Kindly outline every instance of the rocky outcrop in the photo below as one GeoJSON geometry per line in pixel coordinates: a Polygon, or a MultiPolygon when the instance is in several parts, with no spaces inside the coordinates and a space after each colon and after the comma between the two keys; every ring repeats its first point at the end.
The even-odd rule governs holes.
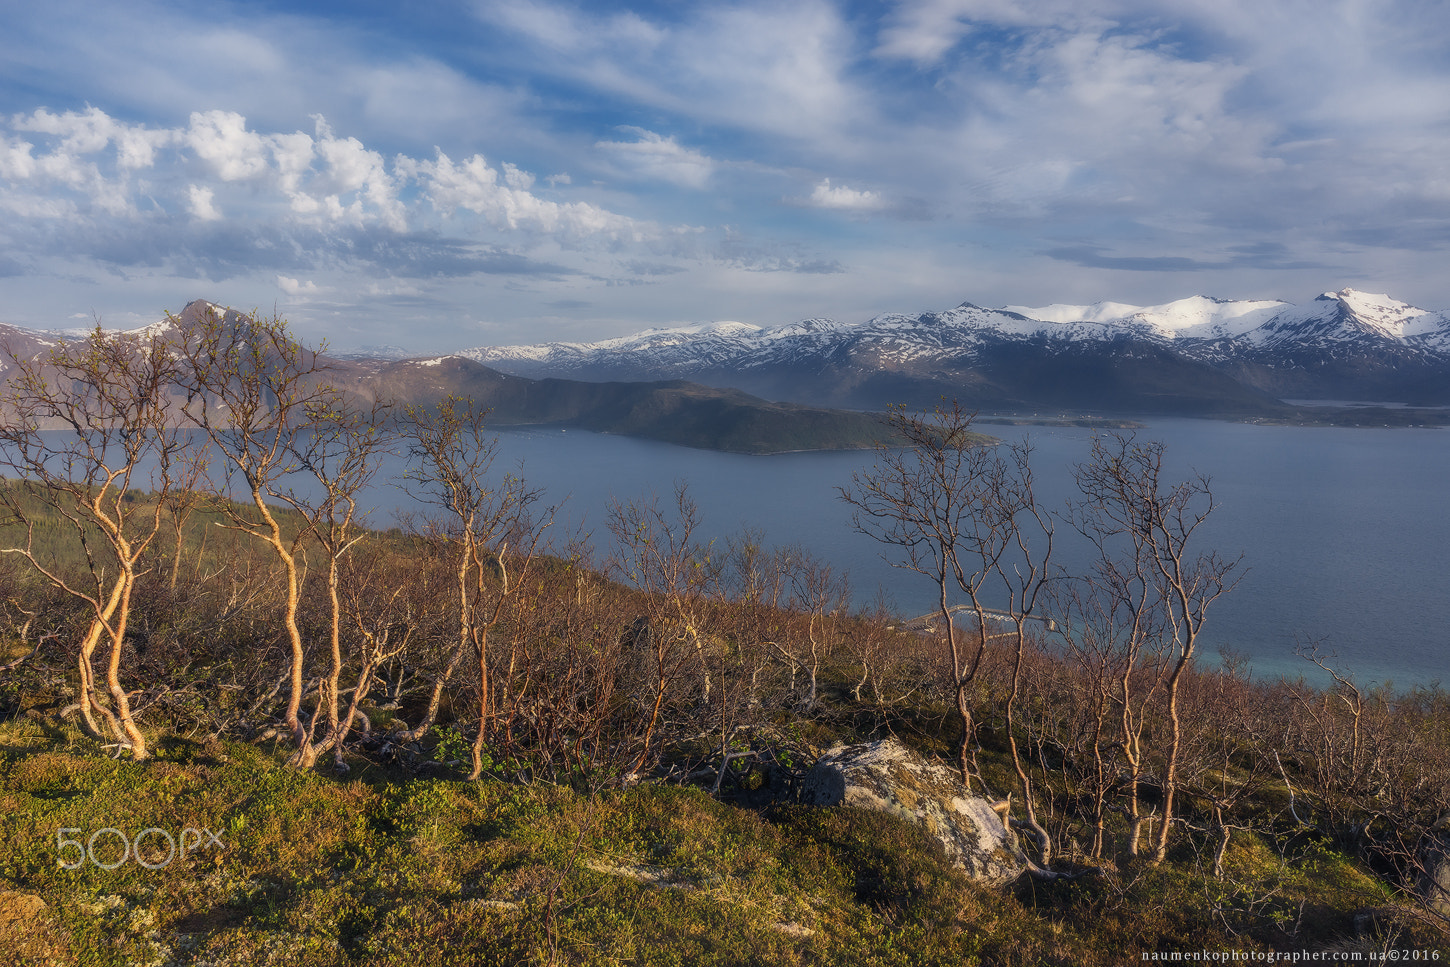
{"type": "Polygon", "coordinates": [[[1419,874],[1415,892],[1431,910],[1443,915],[1450,915],[1450,814],[1437,823],[1439,830],[1427,837],[1418,850],[1416,860],[1419,874]]]}
{"type": "Polygon", "coordinates": [[[953,769],[929,761],[893,739],[834,748],[821,757],[803,779],[801,797],[803,803],[824,806],[844,805],[890,813],[922,827],[942,844],[950,861],[976,879],[994,883],[1014,879],[1028,869],[1028,859],[990,801],[970,794],[953,769]]]}

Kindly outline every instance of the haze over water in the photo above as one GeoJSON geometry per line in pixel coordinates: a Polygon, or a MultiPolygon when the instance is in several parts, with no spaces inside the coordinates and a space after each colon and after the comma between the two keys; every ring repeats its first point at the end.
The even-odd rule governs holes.
{"type": "MultiPolygon", "coordinates": [[[[1178,482],[1198,470],[1209,475],[1219,505],[1203,534],[1202,549],[1214,548],[1229,559],[1244,554],[1240,586],[1213,606],[1201,654],[1211,660],[1223,644],[1248,653],[1258,675],[1307,674],[1314,669],[1292,655],[1296,641],[1320,640],[1361,683],[1390,680],[1402,687],[1445,679],[1450,659],[1450,516],[1444,509],[1445,480],[1450,479],[1450,448],[1445,430],[1281,427],[1156,418],[1138,435],[1167,443],[1165,482],[1178,482]]],[[[516,470],[521,460],[526,480],[545,489],[546,505],[568,498],[554,533],[583,526],[601,551],[608,545],[605,511],[611,496],[630,501],[655,495],[668,507],[676,480],[685,480],[702,513],[701,538],[723,541],[749,527],[761,530],[768,545],[801,544],[838,569],[849,571],[854,599],[866,605],[882,587],[897,610],[910,616],[933,609],[932,586],[926,578],[885,565],[878,544],[854,531],[836,489],[873,464],[874,454],[858,452],[741,456],[581,432],[537,429],[502,432],[496,471],[516,470]]],[[[1047,507],[1062,508],[1075,493],[1070,466],[1087,458],[1093,431],[1076,428],[982,427],[1006,439],[1031,439],[1038,494],[1047,507]]],[[[1059,563],[1079,574],[1091,558],[1066,527],[1059,527],[1059,563]]],[[[380,512],[389,506],[389,495],[379,494],[380,512]]]]}

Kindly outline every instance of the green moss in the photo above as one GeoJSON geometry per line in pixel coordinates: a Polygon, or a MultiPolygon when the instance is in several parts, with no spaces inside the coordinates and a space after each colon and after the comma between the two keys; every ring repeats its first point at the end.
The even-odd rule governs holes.
{"type": "Polygon", "coordinates": [[[38,893],[50,906],[48,926],[66,952],[59,963],[129,963],[508,964],[548,961],[584,964],[1111,964],[1133,949],[1267,949],[1285,945],[1295,928],[1346,934],[1353,908],[1389,901],[1389,892],[1345,854],[1318,845],[1286,858],[1259,836],[1236,834],[1226,857],[1227,875],[1221,882],[1204,871],[1202,845],[1190,842],[1163,867],[1124,867],[1101,876],[994,891],[976,886],[945,864],[939,846],[916,827],[892,817],[853,810],[779,806],[765,814],[727,806],[694,789],[650,784],[586,797],[563,788],[433,780],[340,782],[285,768],[278,758],[229,744],[217,756],[139,764],[51,751],[0,753],[0,828],[9,847],[0,869],[0,888],[38,893]],[[225,844],[151,871],[130,862],[108,872],[91,865],[70,872],[57,863],[56,829],[178,830],[188,825],[213,829],[225,844]]]}

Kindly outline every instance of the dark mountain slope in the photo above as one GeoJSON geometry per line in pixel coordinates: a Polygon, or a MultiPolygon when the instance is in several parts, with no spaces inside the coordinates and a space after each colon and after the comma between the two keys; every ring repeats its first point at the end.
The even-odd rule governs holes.
{"type": "Polygon", "coordinates": [[[349,386],[369,386],[369,392],[405,404],[427,404],[449,395],[471,398],[491,410],[491,421],[497,425],[554,425],[659,440],[681,445],[737,452],[759,453],[806,449],[843,449],[868,447],[882,437],[881,421],[872,414],[770,402],[733,389],[716,389],[680,380],[657,382],[590,382],[560,379],[533,380],[504,374],[458,356],[432,360],[372,364],[356,361],[338,364],[349,386]]]}

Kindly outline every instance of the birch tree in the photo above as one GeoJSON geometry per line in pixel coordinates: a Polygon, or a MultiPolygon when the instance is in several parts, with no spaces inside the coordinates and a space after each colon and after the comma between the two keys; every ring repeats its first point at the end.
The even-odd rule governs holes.
{"type": "Polygon", "coordinates": [[[873,469],[854,475],[851,487],[840,489],[840,497],[852,506],[854,526],[886,547],[882,557],[892,566],[922,574],[933,582],[956,714],[962,727],[957,762],[964,784],[979,780],[970,755],[977,727],[970,695],[989,657],[995,611],[987,605],[994,593],[1009,607],[1020,647],[1022,623],[1037,605],[1050,553],[1051,526],[1037,509],[1032,492],[1027,448],[997,448],[971,429],[974,416],[955,402],[927,413],[912,413],[901,407],[891,409],[886,426],[895,442],[881,446],[873,469]],[[976,616],[976,628],[963,631],[952,618],[959,609],[976,616]],[[1027,528],[1036,525],[1047,537],[1041,550],[1029,544],[1027,528]]]}
{"type": "Polygon", "coordinates": [[[265,543],[281,565],[284,596],[283,621],[291,658],[286,673],[289,693],[283,721],[296,747],[291,763],[296,767],[315,760],[309,729],[302,724],[301,705],[306,688],[305,673],[306,648],[298,621],[305,562],[304,553],[309,527],[286,527],[274,508],[293,492],[295,476],[304,472],[305,437],[324,424],[335,423],[343,411],[343,393],[328,381],[325,360],[293,339],[283,319],[209,310],[196,324],[184,328],[178,379],[185,392],[185,415],[210,440],[218,467],[220,495],[234,502],[222,502],[230,527],[265,543]]]}
{"type": "Polygon", "coordinates": [[[428,537],[446,548],[454,565],[457,635],[446,665],[436,677],[424,720],[401,737],[412,742],[424,736],[436,719],[444,691],[467,651],[473,650],[478,677],[478,726],[471,749],[472,767],[469,778],[479,779],[494,705],[488,636],[500,621],[505,606],[533,564],[547,521],[536,527],[528,512],[541,495],[513,474],[496,481],[491,471],[498,443],[486,425],[487,412],[468,400],[449,397],[434,407],[408,408],[405,435],[413,465],[404,484],[411,495],[438,511],[427,527],[428,537]]]}
{"type": "Polygon", "coordinates": [[[130,697],[121,680],[127,631],[137,579],[144,574],[143,558],[163,529],[168,499],[196,460],[194,444],[180,427],[170,404],[178,362],[173,348],[160,333],[143,336],[103,332],[99,326],[87,340],[62,344],[41,356],[24,357],[7,352],[12,369],[0,395],[0,465],[22,478],[23,484],[0,489],[9,523],[19,528],[20,540],[0,551],[21,557],[47,580],[88,607],[90,619],[78,647],[79,711],[87,733],[145,760],[150,752],[134,717],[130,697]],[[36,545],[36,531],[44,509],[65,521],[78,544],[83,565],[78,573],[36,545]],[[98,682],[95,655],[104,640],[105,658],[98,682]]]}
{"type": "MultiPolygon", "coordinates": [[[[1217,506],[1208,478],[1201,475],[1176,484],[1164,481],[1164,444],[1157,441],[1142,443],[1131,436],[1111,435],[1094,439],[1090,460],[1076,468],[1077,485],[1084,499],[1079,506],[1080,529],[1094,538],[1100,551],[1099,575],[1117,583],[1133,625],[1129,644],[1135,657],[1145,643],[1164,657],[1162,687],[1168,727],[1163,777],[1163,815],[1152,844],[1151,861],[1161,863],[1166,856],[1179,784],[1179,759],[1185,732],[1179,709],[1180,682],[1194,661],[1211,605],[1236,585],[1241,558],[1228,560],[1211,550],[1200,550],[1202,528],[1217,506]],[[1153,641],[1136,637],[1151,628],[1153,641]]],[[[1142,724],[1132,728],[1125,717],[1125,752],[1132,752],[1142,724]]],[[[1141,764],[1131,759],[1136,783],[1141,764]]],[[[1126,717],[1132,708],[1123,695],[1123,710],[1126,717]]],[[[1123,684],[1131,681],[1131,662],[1123,684]]]]}

